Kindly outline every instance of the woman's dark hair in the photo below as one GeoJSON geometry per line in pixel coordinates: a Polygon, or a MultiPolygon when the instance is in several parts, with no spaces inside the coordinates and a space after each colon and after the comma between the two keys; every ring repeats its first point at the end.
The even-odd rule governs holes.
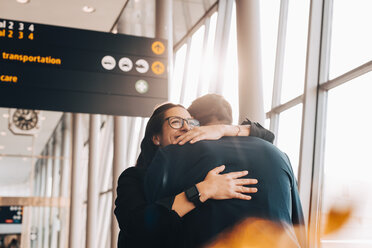
{"type": "Polygon", "coordinates": [[[137,160],[136,167],[147,168],[150,163],[155,155],[156,151],[158,150],[158,146],[154,144],[152,139],[154,135],[160,134],[162,132],[162,128],[164,121],[165,112],[170,109],[175,107],[179,107],[184,108],[182,105],[170,103],[165,103],[155,109],[147,124],[144,137],[141,143],[141,152],[137,160]]]}

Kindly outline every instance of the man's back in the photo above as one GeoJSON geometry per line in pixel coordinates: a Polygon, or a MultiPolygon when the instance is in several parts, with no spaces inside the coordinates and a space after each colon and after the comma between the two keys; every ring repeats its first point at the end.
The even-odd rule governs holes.
{"type": "Polygon", "coordinates": [[[296,182],[288,159],[285,154],[269,143],[260,139],[252,137],[226,137],[216,141],[202,141],[192,145],[188,144],[184,146],[169,146],[159,151],[148,170],[145,182],[145,192],[148,200],[152,201],[177,194],[203,180],[207,173],[212,169],[223,164],[227,166],[224,172],[246,170],[250,171],[248,177],[258,179],[258,192],[252,196],[252,200],[248,201],[235,199],[219,201],[215,200],[210,200],[183,217],[186,246],[192,247],[208,241],[217,234],[229,227],[248,217],[258,217],[289,224],[303,224],[303,217],[298,195],[296,182]]]}

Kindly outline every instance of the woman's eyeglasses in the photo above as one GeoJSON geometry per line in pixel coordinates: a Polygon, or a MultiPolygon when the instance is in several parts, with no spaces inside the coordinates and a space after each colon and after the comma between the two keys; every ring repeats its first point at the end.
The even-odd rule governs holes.
{"type": "Polygon", "coordinates": [[[186,119],[176,116],[171,116],[167,118],[166,117],[165,121],[168,121],[169,126],[172,128],[177,129],[181,129],[184,125],[185,121],[192,130],[193,127],[200,126],[200,124],[198,120],[190,118],[186,119]]]}

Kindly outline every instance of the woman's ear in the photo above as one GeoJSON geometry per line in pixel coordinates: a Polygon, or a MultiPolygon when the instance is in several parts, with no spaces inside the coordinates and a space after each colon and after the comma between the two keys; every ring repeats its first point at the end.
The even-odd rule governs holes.
{"type": "Polygon", "coordinates": [[[153,143],[157,146],[160,146],[160,139],[159,135],[154,135],[152,138],[153,143]]]}

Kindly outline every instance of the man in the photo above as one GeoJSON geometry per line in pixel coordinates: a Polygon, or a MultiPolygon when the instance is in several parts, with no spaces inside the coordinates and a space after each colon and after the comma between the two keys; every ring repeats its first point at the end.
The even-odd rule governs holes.
{"type": "MultiPolygon", "coordinates": [[[[183,217],[183,238],[185,247],[197,247],[211,241],[215,236],[249,217],[257,217],[277,222],[287,230],[294,240],[303,245],[305,240],[305,229],[300,229],[296,236],[293,232],[293,225],[303,225],[304,221],[297,189],[297,184],[288,157],[269,142],[253,137],[224,137],[215,141],[201,141],[194,144],[187,143],[183,146],[168,146],[158,151],[149,168],[145,180],[145,193],[148,201],[152,202],[162,198],[176,194],[186,190],[189,198],[198,207],[183,217]],[[258,179],[258,192],[252,196],[252,200],[246,201],[235,199],[219,201],[209,200],[202,204],[198,203],[198,193],[192,195],[197,189],[194,185],[203,180],[208,171],[220,165],[226,165],[225,173],[234,171],[249,170],[249,177],[258,179]]],[[[231,112],[224,110],[225,100],[213,95],[208,95],[200,99],[195,100],[189,109],[194,117],[199,118],[203,124],[231,124],[231,112]],[[207,113],[201,116],[200,112],[206,113],[206,111],[198,111],[205,105],[209,106],[207,113]],[[221,115],[212,113],[226,113],[221,115]]]]}

